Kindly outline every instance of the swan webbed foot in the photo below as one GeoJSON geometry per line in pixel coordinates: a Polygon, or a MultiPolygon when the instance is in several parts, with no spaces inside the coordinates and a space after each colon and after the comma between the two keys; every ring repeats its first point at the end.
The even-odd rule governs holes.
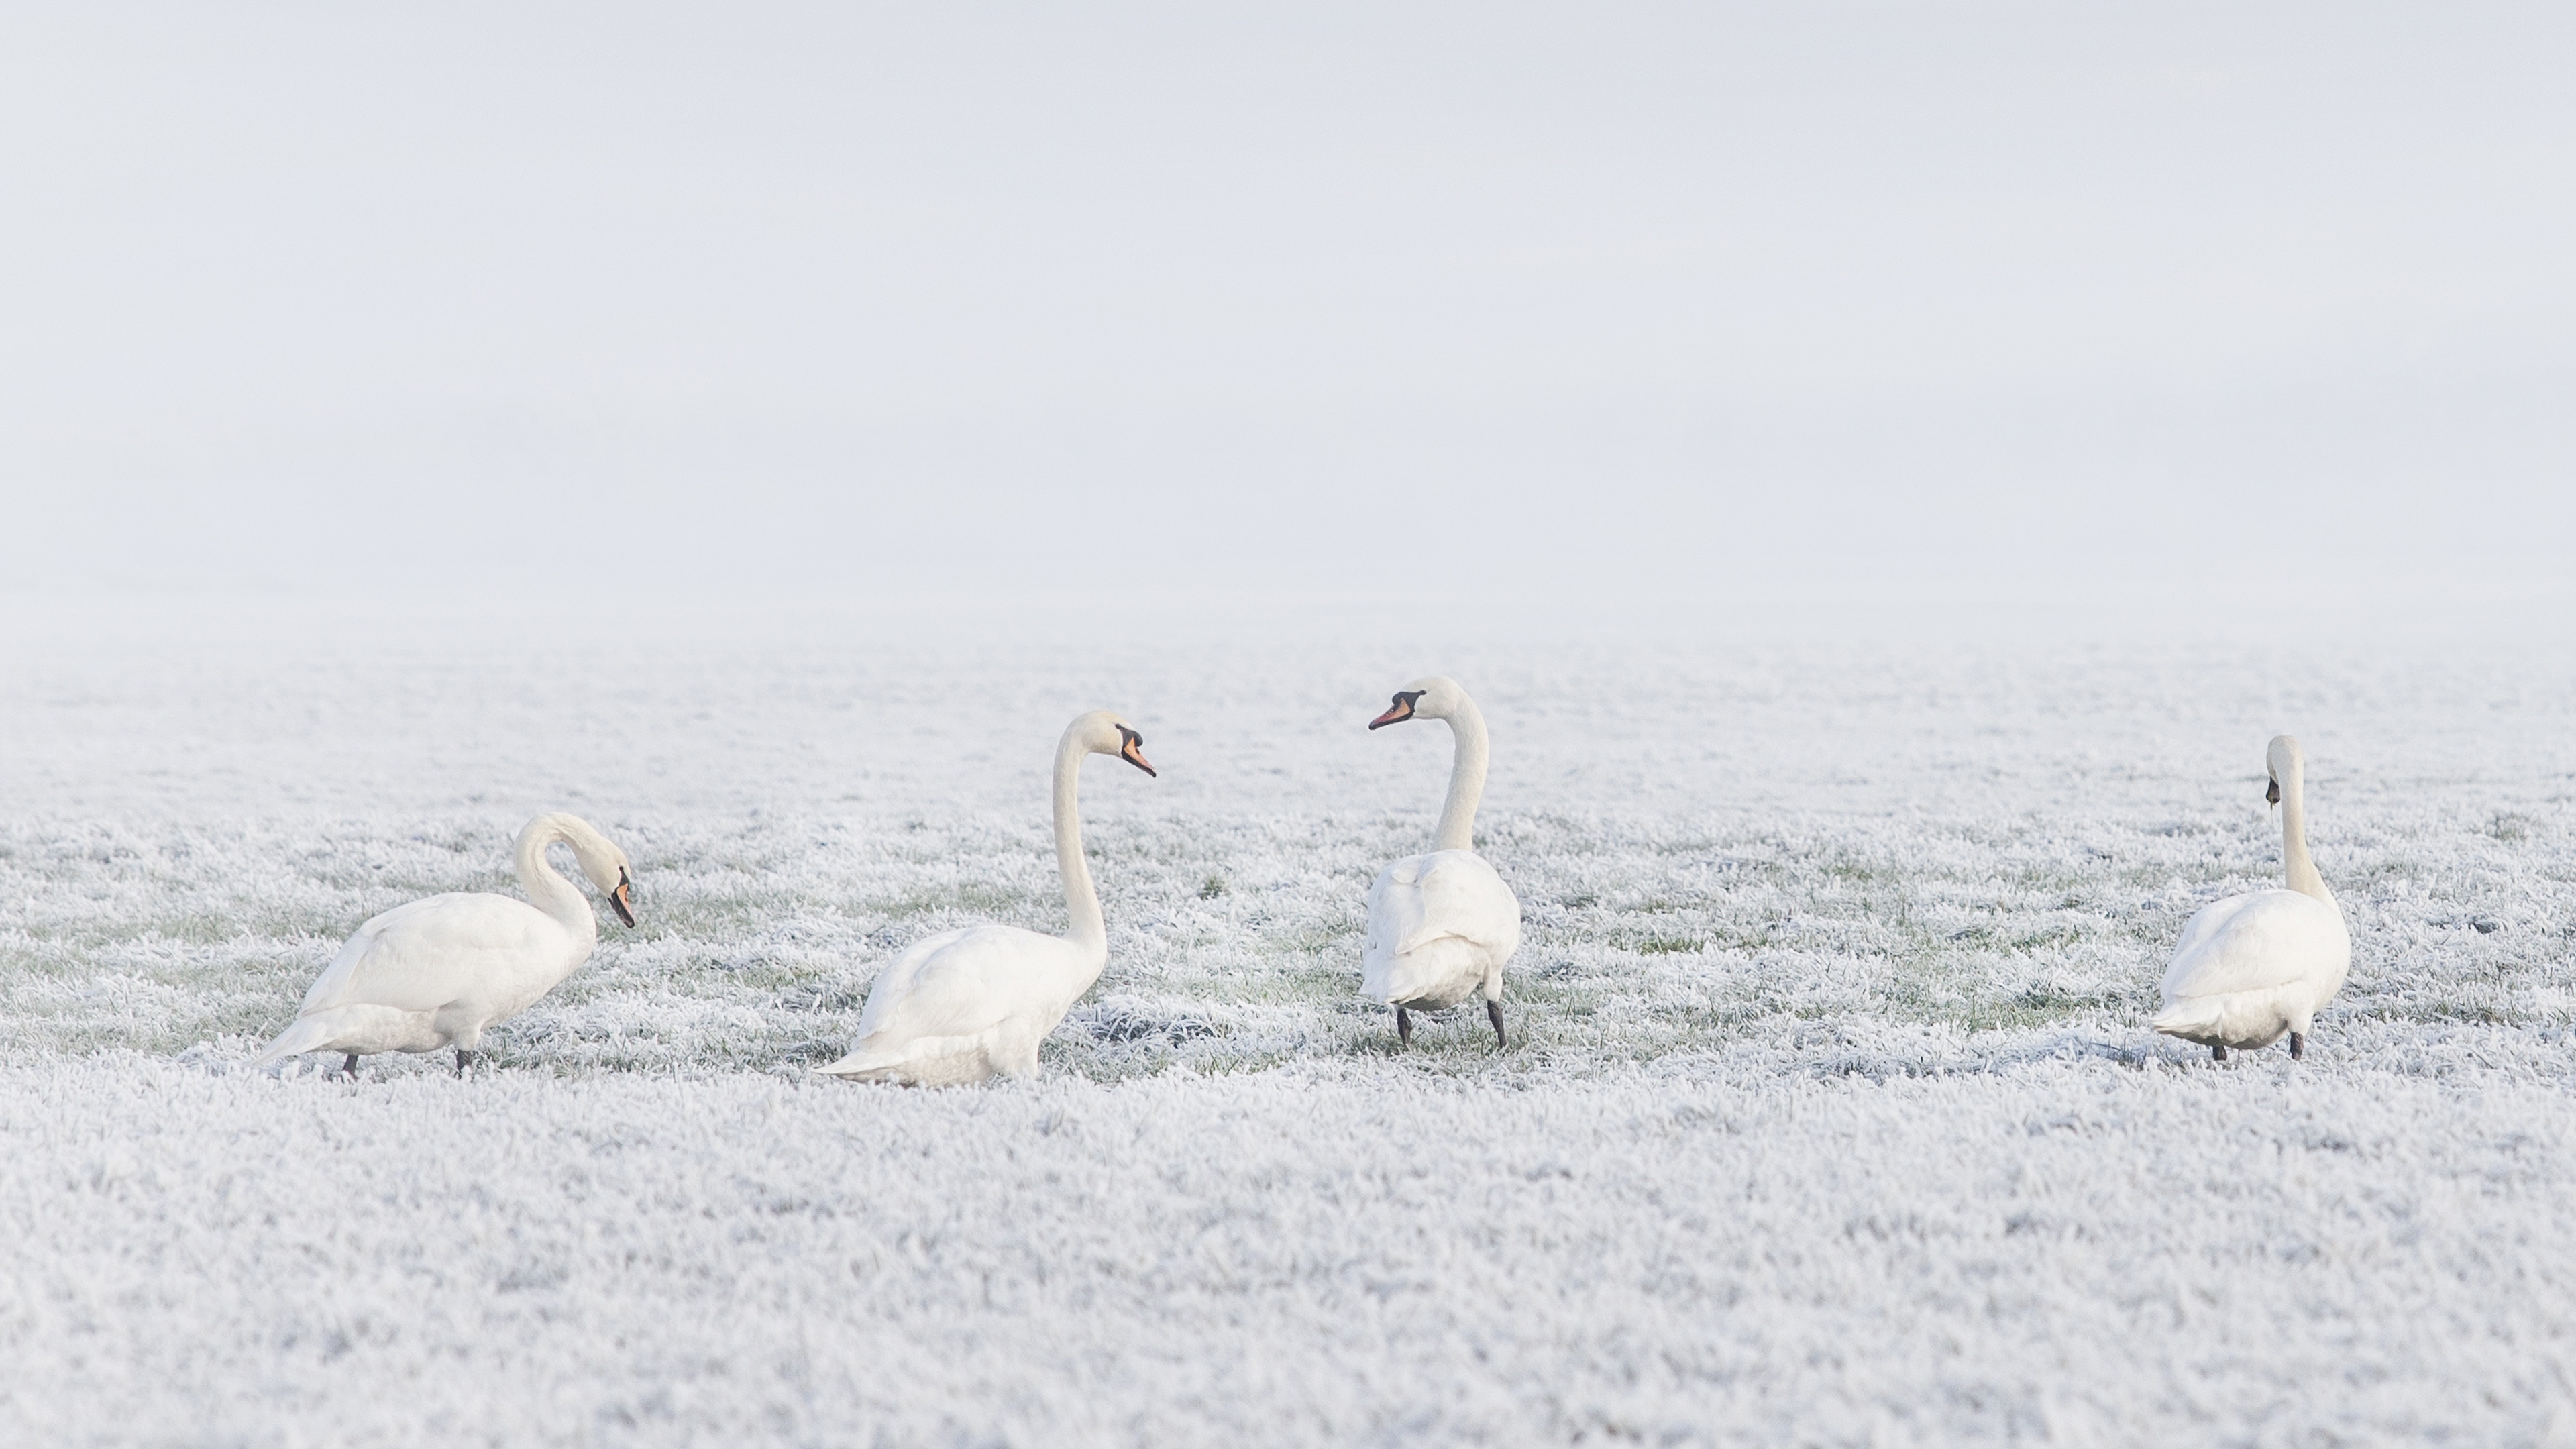
{"type": "Polygon", "coordinates": [[[1401,1046],[1409,1048],[1413,1032],[1412,1020],[1407,1010],[1401,1006],[1396,1006],[1395,1011],[1396,1023],[1401,1046]]]}
{"type": "Polygon", "coordinates": [[[2228,1058],[2228,1050],[2224,1044],[2214,1044],[2212,1048],[2212,1060],[2218,1062],[2225,1062],[2228,1058]]]}
{"type": "Polygon", "coordinates": [[[1498,1051],[1508,1046],[1503,1013],[1499,1000],[1489,999],[1486,1004],[1488,1016],[1496,1035],[1498,1051]]]}
{"type": "Polygon", "coordinates": [[[354,1078],[358,1066],[359,1054],[355,1052],[348,1052],[345,1056],[342,1073],[346,1077],[354,1078]]]}
{"type": "Polygon", "coordinates": [[[2289,1036],[2290,1049],[2289,1053],[2292,1060],[2302,1060],[2304,1053],[2304,1033],[2298,1032],[2291,1032],[2289,1036]]]}

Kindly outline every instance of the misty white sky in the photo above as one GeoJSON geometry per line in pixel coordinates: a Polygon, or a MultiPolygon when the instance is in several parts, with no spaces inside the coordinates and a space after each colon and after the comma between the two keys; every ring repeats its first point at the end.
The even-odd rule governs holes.
{"type": "Polygon", "coordinates": [[[2576,12],[2559,6],[1033,7],[501,5],[13,7],[0,39],[0,589],[478,593],[595,588],[653,598],[1172,586],[1727,599],[1761,591],[1888,598],[1992,587],[2103,593],[2283,578],[2305,590],[2560,585],[2576,557],[2576,12]]]}

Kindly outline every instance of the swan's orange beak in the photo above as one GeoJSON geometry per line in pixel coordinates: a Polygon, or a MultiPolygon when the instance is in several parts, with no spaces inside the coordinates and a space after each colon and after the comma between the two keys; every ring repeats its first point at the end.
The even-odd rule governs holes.
{"type": "Polygon", "coordinates": [[[1141,752],[1141,735],[1121,727],[1122,745],[1119,753],[1121,758],[1153,777],[1158,778],[1158,773],[1141,752]]]}
{"type": "Polygon", "coordinates": [[[610,899],[623,925],[629,928],[635,927],[636,921],[632,907],[632,887],[625,868],[621,867],[619,886],[610,894],[610,899]]]}
{"type": "Polygon", "coordinates": [[[1395,695],[1390,708],[1371,722],[1367,728],[1371,730],[1395,723],[1406,721],[1414,717],[1414,710],[1420,694],[1407,692],[1395,695]]]}

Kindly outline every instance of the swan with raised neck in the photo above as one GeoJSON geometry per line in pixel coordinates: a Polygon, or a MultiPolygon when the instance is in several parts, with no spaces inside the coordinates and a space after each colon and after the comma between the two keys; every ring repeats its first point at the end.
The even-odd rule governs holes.
{"type": "Polygon", "coordinates": [[[1106,967],[1106,926],[1082,844],[1078,804],[1079,765],[1091,754],[1113,755],[1153,776],[1140,733],[1112,712],[1096,711],[1077,717],[1060,737],[1053,760],[1052,799],[1056,853],[1070,925],[1061,938],[1010,926],[984,925],[935,935],[918,942],[878,974],[870,989],[853,1044],[846,1054],[818,1071],[849,1079],[923,1086],[951,1085],[1036,1072],[1039,1046],[1106,967]]]}
{"type": "Polygon", "coordinates": [[[1490,762],[1490,740],[1482,713],[1460,685],[1444,675],[1416,680],[1394,694],[1389,708],[1369,723],[1370,731],[1420,718],[1446,720],[1454,734],[1450,782],[1430,853],[1393,862],[1375,879],[1368,897],[1369,926],[1363,945],[1363,994],[1394,1007],[1399,1042],[1410,1045],[1415,1010],[1442,1010],[1481,992],[1499,1049],[1508,1042],[1501,1002],[1504,966],[1516,950],[1520,935],[1519,902],[1497,873],[1474,849],[1473,832],[1490,762]]]}
{"type": "Polygon", "coordinates": [[[2225,1061],[2230,1049],[2259,1049],[2287,1035],[2292,1059],[2302,1059],[2315,1012],[2339,991],[2348,974],[2351,948],[2348,928],[2310,853],[2306,837],[2303,749],[2293,736],[2275,736],[2267,750],[2267,802],[2281,807],[2284,888],[2256,891],[2219,900],[2197,912],[2186,925],[2161,987],[2162,1007],[2151,1023],[2158,1032],[2211,1047],[2214,1060],[2225,1061]]]}

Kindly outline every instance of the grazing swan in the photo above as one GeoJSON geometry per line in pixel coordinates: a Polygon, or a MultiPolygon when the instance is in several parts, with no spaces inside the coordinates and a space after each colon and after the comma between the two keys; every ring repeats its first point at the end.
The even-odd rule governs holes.
{"type": "Polygon", "coordinates": [[[2187,924],[2162,986],[2163,1008],[2151,1023],[2158,1032],[2213,1047],[2213,1059],[2224,1061],[2230,1047],[2259,1049],[2288,1034],[2292,1059],[2301,1059],[2314,1012],[2337,993],[2347,976],[2351,949],[2345,921],[2311,860],[2304,833],[2303,755],[2297,740],[2285,734],[2269,742],[2267,800],[2282,807],[2286,889],[2264,890],[2220,900],[2200,910],[2187,924]]]}
{"type": "Polygon", "coordinates": [[[1461,687],[1445,676],[1420,679],[1394,695],[1391,707],[1368,725],[1371,730],[1417,718],[1448,720],[1456,746],[1449,788],[1432,852],[1392,862],[1375,879],[1368,896],[1368,926],[1363,949],[1363,995],[1394,1006],[1400,1042],[1409,1045],[1412,1033],[1411,1010],[1444,1010],[1481,991],[1499,1048],[1507,1044],[1501,1000],[1504,968],[1520,941],[1520,906],[1511,889],[1473,848],[1472,829],[1487,770],[1489,746],[1482,714],[1461,687]]]}
{"type": "Polygon", "coordinates": [[[1058,743],[1054,764],[1053,809],[1058,861],[1072,927],[1068,937],[1056,937],[1014,927],[985,924],[920,940],[877,977],[863,1009],[856,1040],[848,1054],[819,1071],[844,1078],[938,1087],[980,1081],[995,1075],[1026,1076],[1037,1071],[1039,1047],[1075,1001],[1096,982],[1106,962],[1106,929],[1081,844],[1076,795],[1080,763],[1089,754],[1116,755],[1152,776],[1139,733],[1106,710],[1075,718],[1058,743]]]}
{"type": "Polygon", "coordinates": [[[294,1054],[321,1051],[346,1053],[344,1071],[354,1072],[359,1054],[385,1051],[428,1052],[453,1046],[460,1074],[473,1062],[483,1032],[544,996],[590,957],[597,942],[597,921],[587,900],[545,858],[550,845],[564,843],[628,927],[634,926],[628,857],[585,820],[552,812],[530,821],[517,838],[514,864],[527,901],[489,893],[445,893],[396,907],[364,922],[310,989],[295,1021],[254,1060],[260,1066],[294,1054]]]}

